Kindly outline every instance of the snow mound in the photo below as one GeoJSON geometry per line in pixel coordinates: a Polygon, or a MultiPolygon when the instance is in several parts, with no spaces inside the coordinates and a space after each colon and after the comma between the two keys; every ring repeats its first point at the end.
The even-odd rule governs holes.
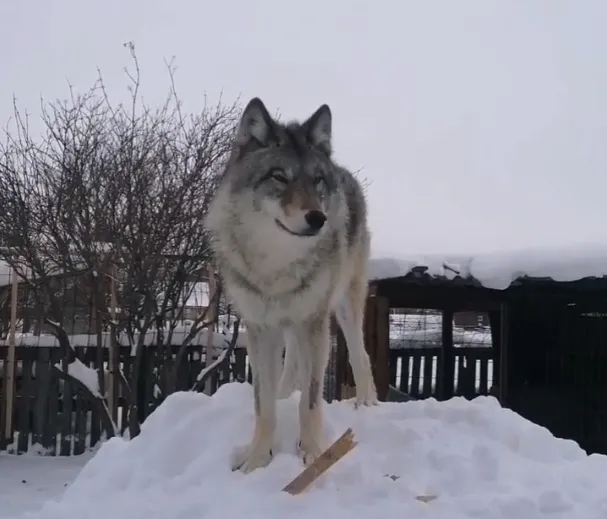
{"type": "Polygon", "coordinates": [[[573,442],[554,438],[547,430],[533,424],[512,412],[501,408],[495,399],[483,396],[471,402],[458,398],[442,403],[432,400],[403,403],[386,403],[377,407],[354,410],[351,401],[326,404],[327,434],[332,441],[351,425],[360,445],[317,481],[304,495],[293,497],[279,490],[303,469],[295,453],[298,393],[279,403],[279,429],[277,439],[277,455],[268,467],[246,475],[231,472],[228,465],[231,448],[248,440],[253,423],[251,387],[247,384],[226,384],[212,397],[191,393],[172,394],[147,420],[139,437],[131,441],[115,438],[103,445],[58,502],[48,502],[39,512],[22,517],[53,519],[76,517],[80,519],[122,518],[171,519],[245,517],[249,519],[329,517],[333,519],[383,517],[524,519],[531,518],[605,518],[607,510],[604,482],[607,477],[607,456],[588,456],[573,442]],[[420,495],[434,495],[438,498],[427,503],[414,499],[420,495]]]}

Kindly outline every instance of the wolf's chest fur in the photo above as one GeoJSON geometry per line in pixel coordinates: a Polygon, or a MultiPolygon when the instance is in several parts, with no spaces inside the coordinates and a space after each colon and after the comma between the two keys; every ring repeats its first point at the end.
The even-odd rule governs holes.
{"type": "Polygon", "coordinates": [[[323,255],[311,250],[307,257],[303,256],[294,261],[280,264],[276,260],[232,255],[224,262],[224,276],[227,294],[234,302],[245,321],[262,323],[266,325],[283,325],[303,320],[310,316],[331,306],[343,289],[339,267],[340,263],[335,256],[321,260],[323,255]]]}

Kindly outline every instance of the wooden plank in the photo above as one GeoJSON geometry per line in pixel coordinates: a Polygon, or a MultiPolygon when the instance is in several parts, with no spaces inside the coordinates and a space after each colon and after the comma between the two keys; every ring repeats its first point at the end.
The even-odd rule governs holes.
{"type": "MultiPolygon", "coordinates": [[[[60,378],[56,370],[52,369],[49,373],[49,385],[48,408],[48,425],[45,429],[49,438],[47,438],[49,453],[56,455],[58,439],[60,436],[60,415],[58,411],[59,407],[60,378]]],[[[60,348],[50,348],[50,365],[52,366],[61,362],[61,352],[60,348]]]]}
{"type": "Polygon", "coordinates": [[[186,349],[181,361],[177,367],[177,377],[175,384],[176,391],[187,391],[195,384],[195,378],[194,371],[196,371],[195,363],[196,361],[195,346],[191,345],[186,348],[186,349]]]}
{"type": "Polygon", "coordinates": [[[338,461],[354,448],[359,443],[355,441],[352,429],[348,428],[335,442],[308,466],[294,479],[281,490],[292,495],[298,495],[305,491],[312,483],[338,461]]]}
{"type": "Polygon", "coordinates": [[[412,352],[412,359],[411,388],[409,393],[416,398],[421,398],[421,393],[419,385],[420,381],[421,369],[421,351],[412,352]]]}
{"type": "Polygon", "coordinates": [[[376,301],[375,318],[375,340],[376,338],[375,359],[370,360],[375,369],[375,382],[379,400],[384,401],[386,400],[390,383],[390,339],[389,337],[390,323],[389,319],[390,311],[387,298],[381,297],[375,297],[376,301]]]}
{"type": "Polygon", "coordinates": [[[489,393],[488,379],[489,365],[489,358],[484,356],[480,358],[479,389],[479,394],[484,395],[488,395],[489,393]]]}
{"type": "Polygon", "coordinates": [[[226,359],[222,364],[219,371],[219,384],[220,386],[226,383],[230,382],[231,374],[231,365],[230,358],[226,358],[226,359]]]}
{"type": "Polygon", "coordinates": [[[51,426],[49,407],[51,398],[54,396],[52,391],[53,369],[49,360],[49,368],[43,381],[41,381],[47,395],[46,402],[43,428],[42,445],[46,450],[51,449],[55,444],[55,432],[51,426]]]}
{"type": "MultiPolygon", "coordinates": [[[[72,423],[73,396],[75,391],[73,382],[69,379],[63,379],[63,391],[61,405],[62,403],[62,413],[60,433],[61,434],[60,447],[60,456],[67,456],[71,454],[72,450],[71,443],[72,445],[71,437],[73,436],[72,423]]],[[[67,359],[63,358],[61,362],[64,362],[62,369],[65,370],[67,366],[67,359]]]]}
{"type": "Polygon", "coordinates": [[[423,381],[423,388],[422,392],[423,398],[427,398],[431,397],[433,393],[432,386],[432,378],[433,368],[435,357],[432,353],[424,356],[423,381]]]}
{"type": "MultiPolygon", "coordinates": [[[[363,338],[365,350],[369,358],[373,378],[377,388],[377,376],[375,363],[377,355],[377,320],[376,316],[377,312],[377,297],[367,297],[365,303],[363,319],[363,338]]],[[[352,385],[356,388],[356,380],[352,377],[352,385]]],[[[350,363],[348,363],[350,370],[351,368],[350,363]]]]}
{"type": "MultiPolygon", "coordinates": [[[[140,354],[139,362],[137,362],[137,356],[133,357],[132,374],[132,378],[137,378],[137,385],[132,385],[131,389],[137,407],[135,411],[137,415],[129,418],[130,421],[136,421],[140,424],[144,422],[146,407],[145,396],[146,382],[144,374],[146,371],[147,362],[146,358],[149,354],[148,347],[144,346],[139,352],[140,354]]],[[[138,350],[136,346],[134,350],[138,350]]]]}
{"type": "Polygon", "coordinates": [[[401,352],[401,376],[400,383],[398,388],[401,392],[410,394],[409,382],[410,378],[409,372],[410,360],[410,351],[400,350],[398,351],[401,352]]]}
{"type": "Polygon", "coordinates": [[[439,395],[441,399],[446,400],[451,398],[454,394],[455,361],[453,339],[453,309],[444,309],[442,316],[442,361],[443,359],[441,376],[442,380],[441,388],[443,393],[439,395]]]}
{"type": "MultiPolygon", "coordinates": [[[[90,441],[90,446],[94,446],[100,440],[101,434],[101,418],[97,405],[89,405],[90,409],[91,422],[90,441]]],[[[83,355],[84,357],[84,363],[89,367],[95,362],[96,354],[96,348],[87,348],[83,355]]]]}
{"type": "Polygon", "coordinates": [[[153,372],[157,365],[157,358],[159,357],[160,353],[156,347],[146,347],[146,353],[143,364],[142,362],[143,371],[140,375],[143,379],[144,383],[143,404],[143,417],[142,422],[156,409],[156,400],[154,396],[154,388],[157,378],[157,374],[153,372]]]}
{"type": "MultiPolygon", "coordinates": [[[[120,358],[120,347],[116,340],[115,334],[111,333],[110,337],[109,354],[109,372],[108,389],[107,393],[108,397],[108,406],[114,423],[117,423],[118,404],[119,392],[119,380],[120,358]]],[[[113,322],[116,322],[116,312],[118,304],[117,300],[116,271],[114,264],[110,269],[110,317],[113,322]]]]}
{"type": "Polygon", "coordinates": [[[73,455],[81,455],[85,451],[86,443],[86,427],[88,406],[86,401],[87,399],[83,393],[79,389],[75,391],[74,428],[74,440],[73,455]]]}
{"type": "MultiPolygon", "coordinates": [[[[86,433],[89,412],[92,403],[87,395],[79,388],[74,387],[74,412],[73,433],[74,437],[73,448],[73,454],[77,455],[81,454],[85,451],[87,442],[86,433]]],[[[81,350],[77,350],[77,357],[90,369],[93,365],[96,369],[101,359],[101,369],[103,369],[105,357],[110,353],[105,349],[101,349],[97,346],[81,350]],[[92,363],[86,355],[90,352],[94,352],[95,359],[92,363]]]]}
{"type": "MultiPolygon", "coordinates": [[[[132,362],[131,349],[127,346],[120,347],[120,357],[122,365],[122,373],[127,381],[132,381],[132,362]]],[[[120,393],[122,396],[119,401],[119,405],[121,408],[121,417],[120,430],[121,434],[124,434],[128,427],[128,413],[129,405],[127,393],[124,390],[120,393]]],[[[100,440],[100,434],[94,435],[93,432],[93,428],[97,428],[99,430],[100,419],[96,410],[96,406],[93,406],[93,412],[91,438],[91,445],[94,445],[100,440]]]]}
{"type": "Polygon", "coordinates": [[[0,382],[0,449],[3,449],[8,440],[5,436],[6,408],[6,376],[4,376],[4,368],[6,365],[6,360],[8,353],[8,347],[4,346],[0,346],[0,375],[2,375],[0,382]]]}
{"type": "Polygon", "coordinates": [[[34,364],[35,368],[35,392],[34,413],[34,423],[32,439],[32,443],[43,445],[44,441],[44,430],[47,422],[48,404],[48,391],[49,385],[48,380],[50,376],[50,354],[52,347],[37,347],[37,357],[34,364]]]}
{"type": "MultiPolygon", "coordinates": [[[[349,356],[346,343],[345,338],[341,329],[333,317],[332,320],[332,326],[335,331],[336,339],[335,375],[336,393],[336,400],[342,400],[347,398],[342,392],[342,387],[354,387],[354,380],[353,375],[349,361],[349,356]]],[[[346,390],[347,394],[351,394],[351,390],[346,390]]]]}
{"type": "Polygon", "coordinates": [[[397,387],[396,381],[398,372],[397,373],[399,355],[398,354],[398,350],[390,350],[389,353],[390,357],[389,366],[389,384],[392,386],[397,387]]]}
{"type": "Polygon", "coordinates": [[[209,379],[212,382],[206,384],[205,393],[206,394],[210,396],[214,394],[217,390],[219,386],[219,376],[218,371],[214,371],[214,372],[209,379]]]}
{"type": "Polygon", "coordinates": [[[478,394],[476,388],[477,361],[480,356],[480,348],[475,348],[473,351],[467,352],[465,356],[466,366],[464,372],[464,376],[460,378],[462,382],[462,396],[471,399],[475,398],[478,394]]]}
{"type": "Polygon", "coordinates": [[[509,328],[510,324],[509,319],[509,311],[508,304],[504,303],[501,307],[500,320],[501,329],[500,338],[499,369],[499,376],[497,380],[494,379],[494,384],[498,383],[498,390],[499,400],[502,406],[507,407],[509,404],[508,398],[509,370],[509,328]]]}
{"type": "Polygon", "coordinates": [[[234,356],[235,360],[234,365],[234,378],[238,381],[244,381],[246,377],[246,348],[236,348],[234,351],[234,356]]]}
{"type": "Polygon", "coordinates": [[[16,348],[16,331],[18,295],[18,283],[17,274],[14,268],[11,271],[12,284],[11,289],[10,316],[10,324],[8,340],[8,353],[6,361],[4,363],[4,376],[6,380],[5,387],[5,403],[6,409],[5,424],[5,437],[12,440],[13,434],[13,421],[15,398],[16,348]]]}
{"type": "Polygon", "coordinates": [[[246,361],[246,371],[247,375],[246,379],[249,384],[252,384],[253,372],[249,357],[247,354],[246,361]]]}
{"type": "Polygon", "coordinates": [[[31,412],[33,393],[33,378],[32,371],[34,358],[37,348],[24,347],[20,347],[18,352],[21,359],[21,380],[18,388],[17,395],[20,404],[19,415],[16,425],[16,429],[19,433],[17,448],[17,453],[24,453],[28,451],[32,431],[31,416],[31,412]]]}
{"type": "Polygon", "coordinates": [[[492,383],[493,387],[488,388],[492,393],[496,392],[494,396],[498,397],[496,390],[498,389],[499,374],[501,343],[501,313],[498,309],[493,311],[489,312],[489,322],[491,331],[492,347],[492,354],[491,359],[493,360],[492,367],[492,383]]]}
{"type": "MultiPolygon", "coordinates": [[[[207,314],[206,318],[210,321],[214,321],[217,313],[217,306],[216,302],[219,294],[217,292],[218,288],[215,273],[215,269],[211,267],[207,271],[207,281],[209,306],[207,308],[207,314]]],[[[209,325],[206,331],[206,353],[207,363],[209,358],[213,359],[214,349],[214,333],[213,326],[209,325]]],[[[215,376],[211,376],[207,381],[205,385],[204,391],[207,395],[211,395],[216,391],[218,383],[215,376]]]]}
{"type": "Polygon", "coordinates": [[[463,396],[464,394],[464,384],[463,380],[466,376],[465,373],[466,369],[465,364],[466,355],[459,351],[456,357],[457,371],[457,385],[454,389],[454,395],[463,396]]]}

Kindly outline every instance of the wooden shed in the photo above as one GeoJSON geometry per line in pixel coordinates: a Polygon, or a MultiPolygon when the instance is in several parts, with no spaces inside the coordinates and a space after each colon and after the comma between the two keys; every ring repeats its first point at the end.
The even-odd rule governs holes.
{"type": "MultiPolygon", "coordinates": [[[[366,346],[371,358],[380,399],[433,397],[441,401],[456,396],[471,398],[481,395],[493,395],[506,407],[547,428],[556,436],[575,440],[589,452],[607,453],[607,278],[588,266],[580,269],[579,279],[559,280],[525,273],[524,269],[504,288],[489,288],[468,272],[443,274],[424,266],[416,266],[403,275],[371,279],[365,324],[366,346]],[[421,330],[407,331],[404,339],[395,336],[394,320],[412,320],[425,313],[436,317],[433,330],[424,332],[426,338],[415,344],[421,330]],[[463,326],[454,317],[460,312],[478,315],[478,332],[463,326]],[[475,334],[484,338],[484,344],[469,345],[462,339],[475,334]]],[[[342,385],[350,395],[353,384],[343,340],[339,339],[338,355],[342,385]]],[[[569,264],[568,277],[573,279],[572,268],[569,264]]]]}

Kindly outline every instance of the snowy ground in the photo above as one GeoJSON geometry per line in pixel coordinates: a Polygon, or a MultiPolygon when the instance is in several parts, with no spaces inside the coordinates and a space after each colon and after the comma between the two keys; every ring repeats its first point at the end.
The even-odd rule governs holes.
{"type": "MultiPolygon", "coordinates": [[[[572,442],[553,438],[549,432],[502,408],[491,398],[483,397],[470,402],[458,398],[445,403],[429,400],[354,410],[350,401],[326,405],[328,440],[333,440],[351,425],[360,445],[339,462],[306,493],[295,498],[279,490],[301,471],[301,463],[294,453],[297,429],[297,394],[279,404],[279,428],[276,457],[268,467],[246,476],[229,471],[228,460],[232,447],[247,440],[252,426],[251,387],[237,382],[223,386],[213,397],[192,393],[173,394],[145,423],[141,435],[131,442],[116,438],[104,444],[62,496],[26,517],[40,519],[106,519],[110,517],[162,519],[245,517],[250,519],[307,518],[327,515],[333,519],[378,517],[525,519],[558,518],[603,519],[607,516],[607,494],[604,489],[607,472],[607,456],[588,456],[572,442]],[[420,495],[433,495],[437,498],[427,503],[415,499],[420,495]]],[[[28,469],[27,461],[1,457],[0,464],[3,485],[1,494],[27,500],[30,510],[39,506],[42,494],[51,495],[72,478],[80,460],[39,460],[41,467],[54,465],[54,473],[28,469]],[[46,476],[53,479],[52,489],[42,481],[46,476]],[[20,479],[28,479],[28,490],[24,492],[20,479]]],[[[1,500],[0,518],[14,517],[1,500]]],[[[12,510],[20,510],[13,502],[12,510]]]]}
{"type": "Polygon", "coordinates": [[[0,454],[0,519],[16,517],[25,512],[39,510],[46,501],[57,498],[62,495],[68,485],[72,483],[86,462],[92,458],[92,452],[80,456],[66,457],[46,457],[33,454],[17,456],[4,454],[0,454]]]}

